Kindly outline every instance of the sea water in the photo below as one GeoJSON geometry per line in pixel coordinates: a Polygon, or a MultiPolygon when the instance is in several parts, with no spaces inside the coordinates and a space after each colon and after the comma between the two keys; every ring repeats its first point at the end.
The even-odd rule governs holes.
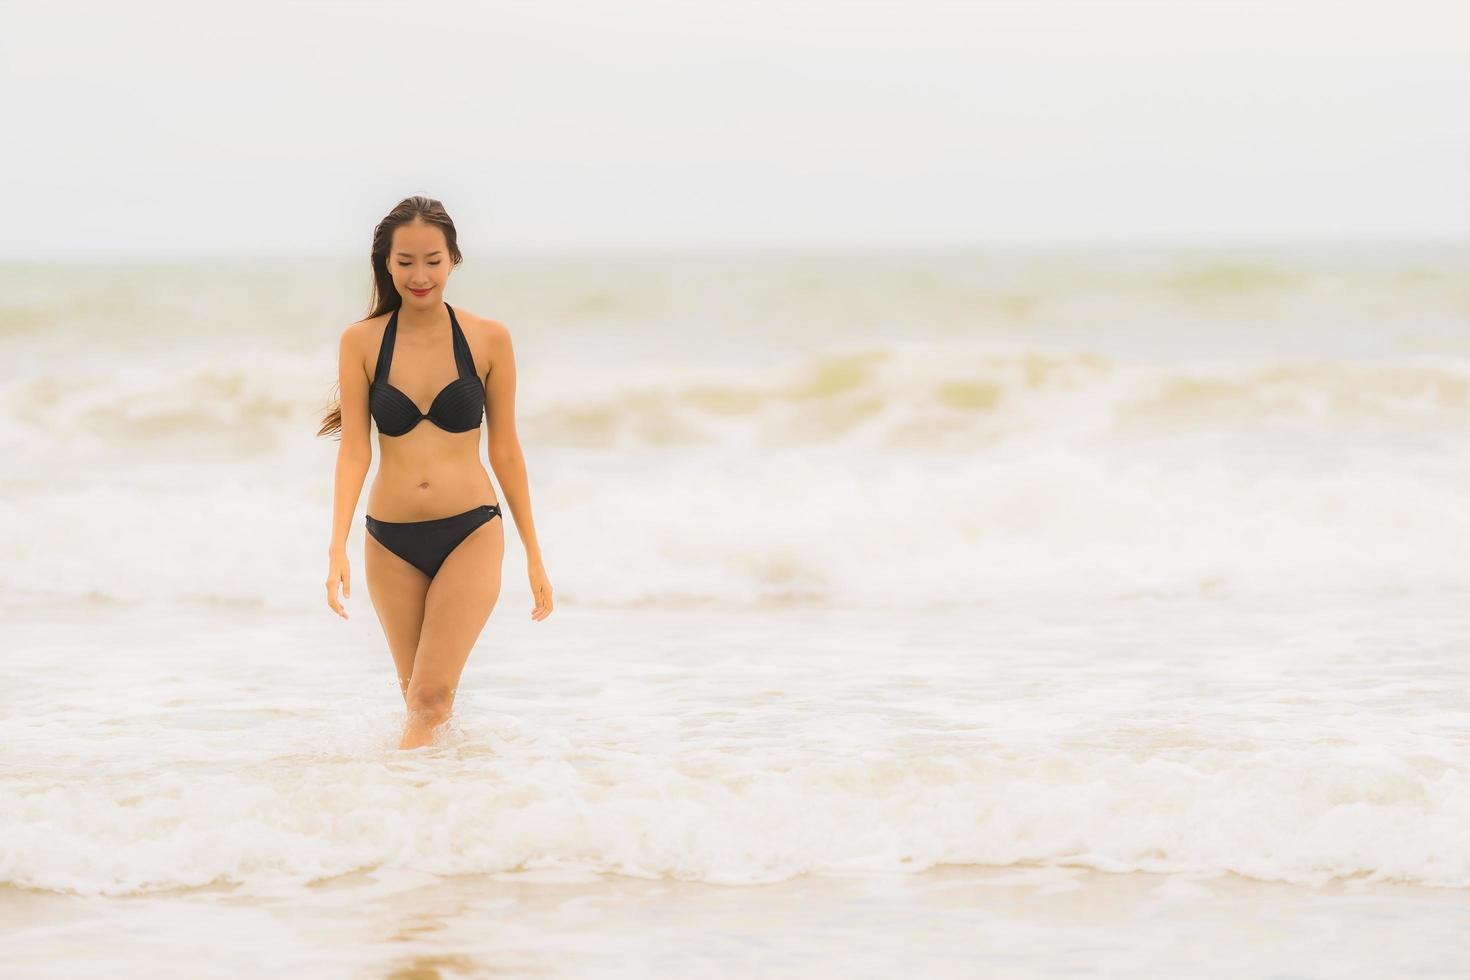
{"type": "Polygon", "coordinates": [[[977,250],[924,253],[631,253],[472,256],[449,280],[450,303],[507,324],[517,352],[517,416],[556,613],[533,623],[519,538],[508,532],[504,589],[461,679],[452,722],[424,750],[397,751],[403,704],[363,579],[361,506],[349,542],[355,585],[343,622],[323,602],[335,442],[314,436],[332,392],[340,328],[366,314],[366,261],[216,261],[4,268],[0,323],[0,644],[0,907],[0,953],[25,976],[156,974],[144,940],[169,947],[190,976],[248,976],[247,963],[298,976],[710,973],[804,976],[1080,972],[1379,976],[1455,970],[1470,945],[1470,249],[1423,245],[1346,248],[977,250]]]}

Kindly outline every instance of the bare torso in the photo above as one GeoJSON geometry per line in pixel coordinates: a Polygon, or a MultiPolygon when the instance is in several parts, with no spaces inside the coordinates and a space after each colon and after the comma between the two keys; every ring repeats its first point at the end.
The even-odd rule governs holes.
{"type": "MultiPolygon", "coordinates": [[[[447,432],[425,417],[410,431],[397,437],[378,434],[378,470],[369,488],[365,512],[378,520],[393,522],[429,520],[463,512],[483,504],[498,503],[494,486],[481,460],[480,443],[485,424],[467,432],[447,432]]],[[[391,368],[392,384],[424,411],[441,389],[457,377],[447,313],[444,330],[428,340],[414,337],[400,325],[395,340],[391,368]]],[[[490,372],[488,328],[481,318],[455,307],[455,311],[470,348],[481,383],[486,383],[490,372]]],[[[386,314],[364,321],[363,368],[371,386],[377,358],[389,318],[386,314]]]]}

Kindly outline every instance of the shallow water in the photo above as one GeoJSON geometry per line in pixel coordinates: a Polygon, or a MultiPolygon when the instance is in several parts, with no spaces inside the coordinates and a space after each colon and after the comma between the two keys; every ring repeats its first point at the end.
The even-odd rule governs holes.
{"type": "Polygon", "coordinates": [[[158,612],[112,607],[10,614],[7,632],[17,646],[0,732],[7,749],[5,879],[16,884],[101,895],[221,882],[275,888],[388,863],[446,875],[551,867],[740,884],[783,880],[807,871],[913,871],[939,864],[1062,862],[1104,870],[1238,874],[1310,885],[1342,876],[1470,888],[1470,743],[1466,742],[1470,620],[1457,596],[1380,598],[1371,608],[1340,596],[1263,601],[1142,598],[1110,604],[932,610],[909,616],[856,610],[570,611],[539,625],[498,608],[460,680],[455,721],[431,748],[404,754],[394,747],[403,707],[376,623],[227,610],[158,612]]]}
{"type": "Polygon", "coordinates": [[[236,976],[245,961],[287,976],[712,975],[877,976],[906,965],[930,976],[966,976],[986,967],[1028,976],[1048,973],[1349,976],[1434,975],[1462,964],[1470,934],[1470,741],[1465,738],[1467,616],[1446,599],[1401,598],[1371,607],[1325,598],[1259,603],[1149,598],[1097,607],[962,609],[905,617],[857,610],[569,611],[538,625],[498,609],[464,675],[453,723],[434,746],[404,754],[394,748],[402,707],[375,624],[225,609],[161,612],[102,606],[7,615],[16,651],[2,717],[4,860],[6,923],[0,945],[21,976],[156,975],[159,943],[190,976],[236,976]]]}
{"type": "Polygon", "coordinates": [[[387,976],[586,975],[976,975],[1453,975],[1470,953],[1470,612],[1470,278],[1463,248],[1347,253],[529,258],[456,273],[456,303],[506,320],[523,364],[518,409],[557,613],[533,624],[517,536],[507,533],[505,590],[460,682],[453,723],[425,750],[396,750],[403,705],[361,575],[361,516],[348,545],[358,576],[345,623],[321,604],[333,444],[311,437],[331,381],[336,330],[362,313],[326,306],[359,284],[342,270],[191,266],[160,309],[146,284],[179,268],[3,269],[17,303],[0,314],[0,456],[0,644],[0,956],[27,977],[157,973],[159,942],[187,975],[387,976]],[[260,282],[284,275],[296,308],[261,307],[260,282]]]}
{"type": "Polygon", "coordinates": [[[11,975],[38,979],[103,973],[121,978],[158,976],[158,951],[166,948],[171,972],[203,978],[259,975],[338,978],[481,978],[499,976],[636,977],[669,975],[807,977],[889,976],[906,971],[927,977],[1020,976],[1307,976],[1363,978],[1458,975],[1470,946],[1470,907],[1461,891],[1352,883],[1311,888],[1261,883],[1232,876],[1109,874],[1076,868],[940,867],[919,875],[813,874],[774,884],[735,888],[687,882],[536,872],[446,877],[405,872],[359,872],[289,894],[245,898],[222,891],[106,899],[35,895],[0,887],[0,941],[11,975]]]}

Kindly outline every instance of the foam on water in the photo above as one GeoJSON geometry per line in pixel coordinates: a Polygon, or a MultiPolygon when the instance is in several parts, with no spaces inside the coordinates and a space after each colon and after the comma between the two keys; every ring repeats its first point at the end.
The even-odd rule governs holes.
{"type": "Polygon", "coordinates": [[[916,871],[942,864],[1065,864],[1316,883],[1338,877],[1470,888],[1470,725],[1464,652],[1470,628],[1470,265],[1461,248],[1243,256],[993,255],[519,260],[456,272],[453,301],[511,325],[520,358],[518,412],[541,541],[560,607],[551,624],[531,625],[519,540],[508,533],[503,596],[463,679],[454,724],[435,748],[406,756],[395,750],[402,705],[361,572],[361,506],[349,542],[357,586],[345,624],[321,603],[336,443],[313,436],[334,381],[336,332],[362,313],[327,306],[363,285],[346,267],[187,266],[3,272],[0,375],[0,609],[9,675],[0,699],[0,882],[98,895],[226,883],[265,893],[360,869],[451,874],[539,868],[752,884],[816,870],[916,871]]]}
{"type": "Polygon", "coordinates": [[[405,754],[394,749],[401,704],[369,621],[339,631],[303,617],[179,610],[170,618],[122,609],[10,616],[11,636],[38,656],[11,671],[19,686],[0,725],[10,770],[0,795],[0,880],[33,888],[115,895],[224,882],[264,894],[357,869],[398,868],[443,875],[540,868],[753,885],[813,871],[917,872],[941,864],[1064,864],[1110,871],[1225,873],[1304,884],[1346,877],[1470,888],[1470,764],[1464,748],[1467,615],[1423,596],[1353,613],[1334,601],[1182,600],[1031,606],[997,602],[981,614],[933,613],[906,622],[883,613],[775,611],[735,620],[718,612],[573,614],[561,622],[552,651],[536,626],[498,613],[462,681],[454,721],[435,746],[405,754]]]}
{"type": "MultiPolygon", "coordinates": [[[[1423,355],[1362,361],[1114,363],[1097,354],[1023,351],[955,342],[820,354],[766,368],[660,364],[612,376],[573,362],[560,379],[546,366],[528,370],[529,403],[518,411],[564,602],[615,605],[676,601],[745,603],[765,599],[917,606],[1014,591],[1274,590],[1286,586],[1362,590],[1470,585],[1470,359],[1423,355]]],[[[87,597],[126,601],[189,599],[304,607],[315,603],[321,548],[303,547],[330,519],[332,442],[314,439],[312,404],[289,393],[305,386],[312,360],[245,354],[228,364],[192,367],[177,355],[104,373],[39,373],[7,383],[7,503],[29,517],[0,523],[0,547],[18,559],[0,569],[0,589],[15,602],[87,597]]]]}

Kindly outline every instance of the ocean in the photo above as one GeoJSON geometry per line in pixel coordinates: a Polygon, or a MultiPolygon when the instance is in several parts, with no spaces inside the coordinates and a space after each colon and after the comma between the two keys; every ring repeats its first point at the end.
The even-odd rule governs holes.
{"type": "Polygon", "coordinates": [[[178,975],[343,977],[984,975],[1455,976],[1470,956],[1470,243],[1368,246],[975,248],[922,251],[582,251],[469,255],[445,290],[450,303],[507,324],[517,353],[517,412],[538,534],[558,609],[535,624],[519,539],[507,529],[504,586],[434,746],[397,751],[403,703],[362,576],[362,503],[349,542],[354,587],[344,622],[323,603],[336,442],[314,436],[334,389],[337,335],[369,311],[366,257],[213,258],[0,266],[0,635],[0,956],[6,977],[158,976],[160,947],[178,975]]]}

